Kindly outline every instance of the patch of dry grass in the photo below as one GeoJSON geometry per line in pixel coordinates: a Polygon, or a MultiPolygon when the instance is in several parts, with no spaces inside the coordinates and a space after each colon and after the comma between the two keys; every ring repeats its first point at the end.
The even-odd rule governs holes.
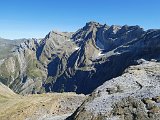
{"type": "Polygon", "coordinates": [[[67,114],[73,112],[76,108],[78,106],[73,106],[72,104],[72,100],[74,103],[78,99],[77,103],[79,104],[84,101],[85,96],[83,95],[77,95],[74,93],[51,93],[47,94],[39,94],[23,96],[17,96],[16,94],[14,98],[13,96],[10,98],[4,98],[2,101],[0,96],[0,120],[23,120],[27,118],[31,118],[35,120],[39,118],[39,117],[47,114],[54,115],[58,115],[67,114]],[[65,106],[60,103],[64,102],[67,105],[65,106]]]}

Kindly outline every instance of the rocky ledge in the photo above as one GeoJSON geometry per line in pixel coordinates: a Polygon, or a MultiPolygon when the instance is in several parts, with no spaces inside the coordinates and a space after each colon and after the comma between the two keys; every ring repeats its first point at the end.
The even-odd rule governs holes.
{"type": "Polygon", "coordinates": [[[119,77],[115,78],[112,79],[106,82],[101,86],[96,89],[75,112],[74,114],[70,116],[67,120],[121,120],[160,120],[160,67],[160,63],[153,61],[155,60],[150,61],[140,60],[137,62],[141,64],[135,66],[131,66],[127,69],[125,71],[123,75],[119,77]]]}

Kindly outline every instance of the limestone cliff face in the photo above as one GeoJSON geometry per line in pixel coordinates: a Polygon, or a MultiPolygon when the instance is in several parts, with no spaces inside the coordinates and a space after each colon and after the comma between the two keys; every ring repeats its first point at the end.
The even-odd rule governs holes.
{"type": "Polygon", "coordinates": [[[143,59],[136,61],[140,64],[139,65],[133,66],[131,66],[127,69],[125,71],[122,76],[115,78],[112,79],[106,82],[95,90],[85,101],[75,112],[74,114],[70,116],[67,120],[121,120],[159,120],[160,116],[160,90],[159,92],[160,86],[160,81],[159,74],[160,66],[159,62],[152,62],[146,61],[143,59]]]}
{"type": "Polygon", "coordinates": [[[70,33],[62,32],[51,31],[46,37],[40,40],[33,39],[23,42],[11,55],[0,61],[0,70],[0,79],[3,83],[7,85],[15,91],[22,94],[35,92],[49,92],[54,91],[58,92],[69,91],[73,91],[79,93],[83,93],[87,94],[92,92],[96,88],[102,84],[106,81],[114,77],[121,75],[126,68],[131,65],[136,64],[135,61],[141,58],[148,59],[146,60],[155,59],[159,60],[160,36],[160,30],[151,30],[145,31],[138,26],[118,26],[114,25],[112,26],[102,25],[98,23],[94,22],[88,22],[85,26],[74,33],[70,33]]]}

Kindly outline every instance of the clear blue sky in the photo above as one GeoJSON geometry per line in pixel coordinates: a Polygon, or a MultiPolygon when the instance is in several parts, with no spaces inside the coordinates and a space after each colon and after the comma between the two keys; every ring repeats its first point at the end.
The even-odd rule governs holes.
{"type": "Polygon", "coordinates": [[[114,24],[125,25],[123,24],[134,25],[138,24],[146,29],[153,28],[160,28],[160,0],[0,0],[0,37],[13,39],[18,38],[28,38],[37,37],[35,38],[43,37],[50,31],[54,29],[61,31],[75,31],[79,28],[83,27],[87,21],[95,21],[99,22],[103,24],[105,23],[109,25],[114,24]]]}

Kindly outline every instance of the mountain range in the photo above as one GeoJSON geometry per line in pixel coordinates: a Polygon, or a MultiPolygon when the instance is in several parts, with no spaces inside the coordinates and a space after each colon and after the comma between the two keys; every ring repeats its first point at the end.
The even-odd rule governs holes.
{"type": "Polygon", "coordinates": [[[114,25],[110,26],[106,25],[102,25],[96,22],[88,22],[85,26],[74,33],[52,31],[48,34],[42,39],[33,39],[27,40],[27,39],[20,43],[21,40],[16,40],[19,42],[14,43],[11,41],[6,41],[5,45],[1,44],[1,46],[5,46],[7,50],[8,49],[13,49],[15,45],[17,45],[15,49],[8,53],[2,55],[5,57],[1,57],[0,64],[0,81],[4,84],[8,86],[17,93],[24,94],[32,93],[34,91],[38,93],[49,92],[72,92],[88,94],[101,85],[106,81],[117,76],[121,75],[128,66],[137,64],[136,61],[141,58],[148,60],[154,59],[159,60],[159,48],[160,30],[153,29],[145,31],[138,26],[126,26],[128,25],[120,26],[114,25]]]}
{"type": "MultiPolygon", "coordinates": [[[[6,100],[5,91],[8,99],[8,97],[15,96],[15,92],[22,95],[35,94],[50,93],[61,92],[59,93],[68,92],[74,92],[78,94],[84,94],[88,97],[84,100],[84,96],[75,95],[76,99],[80,98],[78,105],[74,106],[70,103],[69,103],[75,111],[72,115],[67,118],[67,120],[126,120],[159,120],[160,116],[160,80],[159,73],[160,67],[159,63],[160,59],[160,29],[153,29],[145,30],[138,25],[134,26],[123,25],[125,26],[114,25],[110,26],[105,24],[104,25],[92,21],[87,23],[84,27],[74,32],[65,32],[51,31],[42,39],[31,38],[33,39],[27,39],[9,40],[0,38],[0,89],[1,93],[0,97],[6,100]],[[75,106],[76,106],[77,110],[75,110],[75,106]],[[81,102],[82,104],[78,107],[81,102]]],[[[23,100],[18,98],[19,102],[23,100]]],[[[43,95],[47,98],[48,96],[43,95]]]]}

